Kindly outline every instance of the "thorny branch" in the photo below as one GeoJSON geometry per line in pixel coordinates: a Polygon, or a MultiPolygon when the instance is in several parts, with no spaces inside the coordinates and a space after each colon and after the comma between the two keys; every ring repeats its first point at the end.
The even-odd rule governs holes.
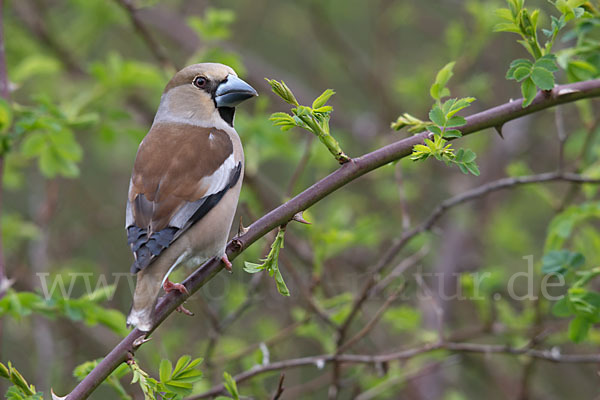
{"type": "MultiPolygon", "coordinates": [[[[388,145],[354,159],[327,176],[293,198],[260,218],[249,227],[247,232],[229,242],[226,250],[231,261],[250,245],[275,228],[290,221],[295,214],[308,208],[344,185],[373,170],[409,155],[414,145],[421,143],[430,134],[423,132],[388,145]]],[[[600,96],[600,80],[590,80],[571,84],[557,86],[551,91],[539,93],[529,107],[521,108],[522,99],[515,100],[473,115],[467,118],[467,123],[461,127],[461,133],[465,135],[492,127],[500,127],[506,122],[554,106],[587,98],[600,96]]],[[[128,352],[134,352],[141,344],[143,338],[151,334],[189,295],[172,292],[162,298],[157,307],[155,320],[151,332],[145,332],[135,329],[114,348],[96,367],[68,396],[68,400],[78,400],[87,398],[101,382],[125,360],[128,352]]],[[[190,294],[194,293],[223,268],[219,260],[211,260],[194,271],[184,282],[190,294]]],[[[357,356],[342,355],[333,357],[329,360],[349,360],[357,356]]],[[[381,260],[384,266],[394,258],[395,252],[390,252],[389,260],[381,260]]],[[[374,356],[358,356],[368,357],[372,360],[374,356]]],[[[558,180],[556,176],[550,180],[558,180]]]]}

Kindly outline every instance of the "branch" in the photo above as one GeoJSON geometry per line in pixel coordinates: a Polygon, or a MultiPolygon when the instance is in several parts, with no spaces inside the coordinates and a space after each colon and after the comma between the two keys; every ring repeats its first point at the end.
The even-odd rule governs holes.
{"type": "MultiPolygon", "coordinates": [[[[447,342],[427,344],[416,348],[380,355],[360,355],[356,354],[334,355],[320,355],[287,360],[264,365],[257,365],[246,371],[234,376],[234,380],[239,384],[258,375],[273,371],[277,371],[304,366],[314,365],[318,368],[323,368],[324,364],[335,362],[343,364],[383,364],[395,361],[407,360],[425,354],[440,350],[445,350],[458,353],[496,354],[513,355],[521,355],[554,363],[600,363],[600,354],[562,354],[557,350],[539,350],[527,348],[516,348],[504,345],[492,345],[473,343],[465,343],[447,342]]],[[[224,392],[224,386],[220,384],[201,394],[187,398],[186,400],[198,400],[218,395],[224,392]]]]}
{"type": "Polygon", "coordinates": [[[128,15],[137,32],[144,41],[149,49],[162,66],[164,68],[171,70],[178,70],[175,64],[169,59],[160,45],[152,36],[147,28],[138,15],[137,10],[131,0],[114,0],[121,5],[128,15]]]}
{"type": "Polygon", "coordinates": [[[357,333],[350,339],[338,347],[336,351],[337,354],[340,354],[344,352],[365,336],[373,329],[385,312],[390,306],[404,288],[405,284],[401,284],[392,292],[381,307],[377,310],[375,314],[369,322],[357,333]]]}
{"type": "MultiPolygon", "coordinates": [[[[243,235],[236,237],[227,244],[227,254],[230,260],[238,256],[243,250],[275,228],[291,220],[296,213],[305,210],[344,185],[373,170],[411,154],[414,145],[422,143],[429,133],[424,132],[390,144],[352,160],[285,203],[271,211],[253,223],[243,235]]],[[[560,85],[548,92],[540,92],[529,107],[521,108],[522,99],[518,99],[473,115],[467,118],[467,123],[460,128],[464,136],[487,128],[500,126],[506,122],[550,107],[587,98],[600,96],[600,79],[564,85],[560,85]]],[[[104,379],[126,359],[127,354],[136,350],[142,343],[142,339],[156,329],[188,296],[177,292],[170,292],[161,299],[156,309],[156,319],[150,332],[145,332],[135,329],[115,347],[69,395],[67,400],[79,400],[87,398],[104,379]]],[[[219,260],[210,260],[198,268],[183,282],[191,295],[199,289],[223,268],[219,260]]]]}
{"type": "MultiPolygon", "coordinates": [[[[562,173],[558,171],[527,176],[504,178],[483,185],[450,198],[438,205],[426,220],[419,225],[403,234],[384,254],[377,264],[367,274],[369,278],[356,298],[350,312],[340,327],[340,340],[343,340],[351,323],[364,303],[375,290],[381,290],[384,286],[375,287],[377,276],[393,259],[398,253],[411,239],[424,232],[429,231],[448,209],[499,190],[521,185],[557,181],[563,181],[578,184],[600,184],[600,179],[588,178],[578,174],[570,173],[562,173]]],[[[411,262],[415,257],[410,257],[411,262]]],[[[404,266],[399,268],[404,271],[404,266]]]]}

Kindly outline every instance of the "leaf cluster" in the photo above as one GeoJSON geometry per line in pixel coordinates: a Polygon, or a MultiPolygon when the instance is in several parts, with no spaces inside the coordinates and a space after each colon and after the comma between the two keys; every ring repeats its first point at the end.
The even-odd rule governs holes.
{"type": "Polygon", "coordinates": [[[66,115],[54,104],[48,98],[40,98],[36,106],[18,106],[14,126],[14,131],[11,142],[22,136],[23,138],[20,149],[22,155],[27,159],[33,159],[37,161],[40,170],[45,177],[52,178],[59,176],[73,178],[79,175],[78,162],[82,160],[83,153],[82,149],[76,139],[72,128],[83,127],[95,121],[96,117],[93,113],[74,118],[70,118],[66,115]]]}
{"type": "MultiPolygon", "coordinates": [[[[524,7],[524,0],[507,0],[508,8],[503,8],[496,10],[496,14],[504,21],[495,26],[495,31],[513,32],[520,35],[522,39],[517,41],[525,47],[534,60],[520,59],[514,60],[510,65],[506,78],[521,82],[521,90],[523,97],[523,107],[530,105],[537,93],[537,89],[544,90],[551,90],[555,84],[554,74],[558,71],[557,57],[551,52],[560,31],[566,26],[567,22],[574,19],[587,18],[594,22],[594,15],[599,13],[585,0],[558,0],[550,1],[561,14],[560,16],[550,16],[550,29],[541,29],[542,34],[546,37],[545,43],[541,46],[538,34],[538,26],[540,10],[531,11],[524,7]]],[[[582,40],[576,46],[561,51],[562,55],[559,64],[567,68],[567,72],[571,78],[579,74],[590,79],[590,72],[597,72],[593,64],[585,60],[569,60],[581,52],[586,53],[582,40]]],[[[570,36],[576,36],[579,34],[572,32],[570,36]]],[[[568,39],[568,34],[564,39],[568,39]]]]}
{"type": "Polygon", "coordinates": [[[432,157],[449,165],[457,165],[462,173],[478,176],[480,172],[475,160],[477,155],[470,149],[459,149],[456,153],[447,140],[463,136],[458,128],[466,123],[466,119],[456,114],[467,107],[476,99],[472,97],[448,99],[442,103],[442,98],[450,96],[450,91],[446,86],[453,74],[454,61],[446,65],[437,73],[435,81],[430,89],[430,95],[436,101],[429,113],[430,123],[425,124],[416,119],[409,121],[403,120],[411,124],[413,128],[425,126],[428,131],[432,133],[432,139],[424,139],[424,144],[415,145],[411,157],[413,161],[423,160],[432,157]]]}
{"type": "Polygon", "coordinates": [[[34,313],[42,315],[48,318],[66,317],[74,321],[83,321],[89,325],[102,324],[123,337],[128,331],[125,326],[125,317],[120,311],[103,307],[99,304],[111,296],[115,289],[114,284],[82,296],[78,298],[53,297],[47,299],[37,293],[24,291],[20,292],[9,289],[0,301],[0,316],[9,315],[18,320],[34,313]]]}
{"type": "Polygon", "coordinates": [[[284,241],[285,229],[280,227],[275,239],[272,244],[269,252],[266,258],[262,259],[262,264],[247,262],[244,263],[244,269],[247,273],[254,274],[263,271],[267,271],[271,277],[274,277],[279,293],[285,296],[289,296],[290,293],[284,281],[278,265],[278,259],[280,250],[284,247],[284,241]]]}
{"type": "Polygon", "coordinates": [[[537,89],[546,90],[552,90],[555,85],[554,72],[559,71],[556,62],[556,56],[552,54],[547,54],[538,59],[533,62],[526,59],[519,59],[512,61],[506,75],[506,79],[515,80],[521,83],[521,89],[523,97],[523,107],[530,105],[537,93],[537,89]]]}
{"type": "Polygon", "coordinates": [[[577,225],[592,219],[600,218],[600,203],[585,203],[580,205],[571,206],[554,218],[550,224],[546,241],[546,252],[542,260],[542,274],[557,274],[563,276],[568,286],[567,293],[552,306],[552,313],[558,317],[572,317],[569,326],[569,338],[575,342],[580,342],[586,339],[593,324],[600,322],[600,292],[594,290],[589,284],[592,279],[600,275],[600,267],[583,270],[587,259],[580,252],[572,251],[564,248],[566,241],[571,238],[577,225]]]}
{"type": "Polygon", "coordinates": [[[560,30],[564,27],[567,21],[571,18],[581,16],[584,10],[579,5],[585,3],[585,0],[570,0],[566,1],[560,0],[554,2],[555,7],[563,14],[559,18],[551,16],[551,29],[543,29],[542,32],[547,39],[543,46],[540,43],[538,35],[538,26],[540,10],[536,9],[532,11],[524,7],[525,0],[507,0],[508,8],[501,8],[496,10],[496,15],[504,21],[499,23],[494,27],[494,31],[499,32],[511,32],[520,35],[522,39],[518,41],[533,57],[536,60],[550,53],[560,30]]]}
{"type": "Polygon", "coordinates": [[[192,393],[193,385],[197,382],[202,379],[202,372],[196,367],[204,360],[201,358],[193,359],[188,355],[180,356],[174,368],[170,361],[165,359],[161,360],[159,371],[160,381],[150,377],[148,373],[141,369],[134,360],[130,360],[128,364],[133,375],[131,383],[138,383],[144,394],[145,400],[155,400],[159,399],[172,400],[181,400],[192,393]]]}
{"type": "MultiPolygon", "coordinates": [[[[238,390],[236,381],[233,378],[229,373],[225,372],[223,373],[224,381],[224,387],[234,400],[238,400],[240,399],[240,395],[238,390]]],[[[226,399],[229,397],[220,396],[215,400],[221,400],[226,399]]]]}
{"type": "Polygon", "coordinates": [[[229,38],[232,34],[231,26],[235,20],[235,13],[231,10],[208,7],[205,12],[203,17],[190,17],[187,21],[190,27],[196,31],[203,40],[224,40],[229,38]]]}
{"type": "Polygon", "coordinates": [[[329,126],[330,116],[333,108],[325,103],[336,93],[331,89],[325,90],[320,96],[315,99],[310,107],[299,104],[290,88],[282,81],[271,80],[266,78],[267,82],[271,85],[272,91],[293,107],[290,114],[282,112],[278,112],[271,115],[270,119],[275,125],[280,127],[282,131],[286,131],[294,127],[300,127],[311,132],[321,141],[340,164],[350,161],[350,158],[344,153],[336,139],[331,135],[329,126]]]}
{"type": "Polygon", "coordinates": [[[0,377],[4,378],[10,381],[13,384],[8,389],[5,395],[7,400],[42,400],[43,396],[43,392],[37,392],[35,386],[28,383],[19,371],[14,367],[9,360],[7,367],[0,362],[0,377]]]}

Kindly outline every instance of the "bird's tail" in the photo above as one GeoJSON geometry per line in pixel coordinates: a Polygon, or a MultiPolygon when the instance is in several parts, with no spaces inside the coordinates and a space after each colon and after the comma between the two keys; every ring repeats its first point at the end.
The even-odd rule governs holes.
{"type": "Polygon", "coordinates": [[[128,326],[134,326],[143,331],[150,331],[152,327],[154,312],[162,283],[162,276],[151,268],[148,268],[137,273],[137,281],[133,299],[133,303],[127,318],[127,322],[128,326]]]}

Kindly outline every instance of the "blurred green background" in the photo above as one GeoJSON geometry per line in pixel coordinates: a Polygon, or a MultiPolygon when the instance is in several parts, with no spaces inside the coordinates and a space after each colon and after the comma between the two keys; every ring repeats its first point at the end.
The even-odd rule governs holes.
{"type": "MultiPolygon", "coordinates": [[[[18,122],[13,129],[14,144],[5,161],[2,230],[6,256],[6,272],[16,291],[41,291],[40,272],[50,286],[58,276],[75,299],[86,293],[86,283],[117,283],[115,293],[101,305],[127,314],[131,300],[130,253],[123,228],[126,191],[137,146],[149,128],[164,87],[176,67],[206,61],[227,63],[260,92],[260,97],[239,107],[235,122],[246,152],[246,173],[238,212],[246,225],[336,169],[336,163],[319,142],[300,129],[282,132],[268,120],[270,113],[290,108],[272,93],[264,77],[285,81],[302,104],[308,104],[326,88],[334,88],[331,129],[348,155],[355,157],[409,135],[389,128],[404,111],[425,120],[432,103],[428,90],[438,70],[450,61],[457,61],[449,86],[454,97],[476,96],[468,115],[521,96],[518,83],[504,79],[511,60],[528,56],[510,33],[493,33],[499,0],[373,0],[135,1],[136,15],[158,45],[152,50],[118,0],[11,0],[4,3],[4,30],[8,73],[18,122]],[[308,160],[306,168],[294,174],[301,160],[308,160]],[[156,49],[166,55],[168,63],[156,58],[156,49]]],[[[223,370],[235,375],[261,361],[267,348],[270,361],[334,352],[336,331],[314,315],[314,303],[335,322],[343,321],[369,270],[406,227],[418,224],[444,199],[499,177],[554,170],[559,152],[554,111],[548,110],[506,124],[503,141],[493,130],[463,138],[454,145],[476,150],[481,176],[473,177],[434,161],[416,163],[406,159],[373,172],[329,196],[305,213],[312,225],[290,224],[279,264],[292,296],[280,296],[271,277],[242,272],[243,260],[255,262],[266,254],[273,235],[256,243],[234,262],[234,275],[221,273],[186,304],[197,316],[172,315],[135,356],[143,369],[156,376],[160,358],[204,357],[204,378],[193,390],[198,394],[221,382],[223,370]]],[[[438,331],[484,343],[527,344],[534,326],[547,347],[560,346],[562,352],[596,351],[600,336],[594,328],[583,344],[569,344],[565,321],[549,314],[550,301],[512,301],[506,293],[510,274],[528,270],[526,256],[534,256],[536,294],[541,277],[540,266],[549,221],[568,206],[595,199],[593,186],[580,191],[559,183],[499,192],[451,210],[432,231],[411,242],[396,259],[396,263],[421,249],[424,257],[404,275],[405,289],[374,329],[351,350],[361,354],[381,354],[415,346],[436,337],[438,331]],[[481,301],[456,299],[476,274],[489,273],[481,286],[481,301]],[[414,275],[419,272],[433,294],[429,297],[414,275]]],[[[340,399],[417,399],[592,398],[600,394],[594,366],[537,362],[513,356],[487,356],[438,352],[380,368],[364,365],[344,366],[340,399]]],[[[40,390],[65,394],[75,386],[72,370],[83,362],[104,356],[126,333],[121,313],[87,313],[68,303],[62,316],[19,313],[3,317],[1,362],[11,361],[40,390]]],[[[567,168],[598,171],[597,104],[589,100],[583,104],[560,107],[569,138],[565,148],[567,168]]],[[[327,398],[332,369],[313,366],[286,371],[284,399],[327,398]]],[[[586,266],[599,262],[600,238],[592,223],[580,229],[573,246],[586,255],[586,266]]],[[[280,376],[275,371],[239,385],[242,395],[269,399],[280,376]]],[[[370,299],[350,329],[357,333],[385,301],[387,290],[370,299]]],[[[553,5],[541,0],[529,0],[526,5],[542,9],[541,21],[547,25],[553,5]]],[[[112,388],[101,386],[91,399],[116,398],[112,388]]],[[[125,378],[122,384],[135,399],[143,398],[140,390],[125,378]]],[[[571,78],[561,71],[556,79],[563,84],[571,78]]],[[[527,282],[521,279],[516,290],[525,294],[527,282]]],[[[558,51],[573,44],[567,41],[556,44],[558,51]]]]}

